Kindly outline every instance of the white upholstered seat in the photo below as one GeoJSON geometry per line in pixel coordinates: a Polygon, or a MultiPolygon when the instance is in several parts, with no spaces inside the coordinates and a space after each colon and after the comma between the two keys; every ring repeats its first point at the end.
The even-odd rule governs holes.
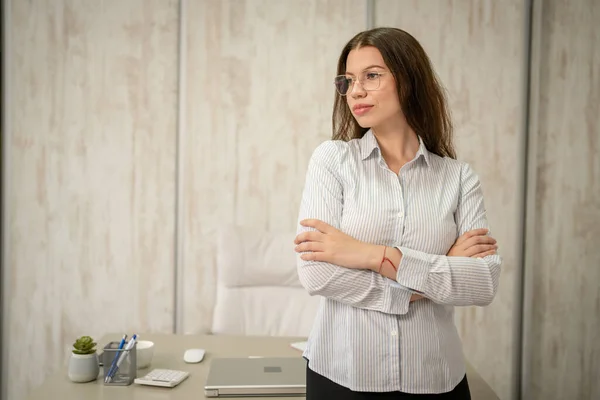
{"type": "Polygon", "coordinates": [[[219,233],[217,251],[217,292],[212,327],[213,334],[265,335],[276,336],[308,336],[320,301],[320,297],[311,297],[302,287],[298,279],[296,267],[296,255],[293,242],[296,233],[290,232],[268,232],[235,226],[225,226],[219,233]]]}

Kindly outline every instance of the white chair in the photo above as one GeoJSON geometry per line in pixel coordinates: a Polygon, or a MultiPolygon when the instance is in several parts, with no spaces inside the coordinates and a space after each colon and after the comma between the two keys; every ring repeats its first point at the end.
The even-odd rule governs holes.
{"type": "Polygon", "coordinates": [[[212,327],[212,334],[287,336],[308,336],[320,301],[318,296],[309,296],[298,280],[293,240],[296,233],[263,232],[239,226],[226,226],[219,231],[217,250],[217,292],[212,327]]]}

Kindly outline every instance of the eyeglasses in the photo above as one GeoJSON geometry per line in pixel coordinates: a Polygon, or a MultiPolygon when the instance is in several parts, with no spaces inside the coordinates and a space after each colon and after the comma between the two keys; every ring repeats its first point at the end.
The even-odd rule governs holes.
{"type": "Polygon", "coordinates": [[[378,89],[380,85],[380,77],[386,73],[374,72],[368,72],[363,74],[361,78],[351,77],[344,75],[340,75],[335,77],[334,82],[336,89],[340,95],[345,96],[349,92],[351,92],[354,85],[357,80],[365,91],[373,91],[378,89]]]}

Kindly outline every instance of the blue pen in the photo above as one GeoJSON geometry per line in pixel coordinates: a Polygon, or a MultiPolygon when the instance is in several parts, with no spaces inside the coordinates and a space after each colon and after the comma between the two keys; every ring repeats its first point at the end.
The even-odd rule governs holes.
{"type": "MultiPolygon", "coordinates": [[[[109,383],[109,378],[113,372],[114,369],[117,364],[117,360],[122,352],[118,351],[117,351],[115,356],[109,369],[109,370],[105,379],[105,383],[109,383]]],[[[125,344],[127,336],[127,334],[126,334],[124,335],[123,335],[122,339],[118,347],[118,350],[122,350],[125,344]]]]}
{"type": "Polygon", "coordinates": [[[121,353],[126,353],[122,355],[121,355],[117,361],[114,371],[112,371],[112,375],[108,377],[108,382],[110,382],[111,381],[113,376],[117,371],[121,363],[127,356],[127,352],[132,349],[136,342],[137,338],[137,334],[134,334],[131,339],[127,344],[124,349],[125,350],[121,353]]]}

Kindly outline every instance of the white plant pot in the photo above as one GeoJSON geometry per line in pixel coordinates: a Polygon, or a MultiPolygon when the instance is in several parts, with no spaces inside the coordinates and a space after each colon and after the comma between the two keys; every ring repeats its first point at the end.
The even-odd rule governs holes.
{"type": "Polygon", "coordinates": [[[71,353],[68,369],[68,376],[71,381],[80,383],[93,381],[97,379],[99,372],[99,362],[97,353],[82,355],[71,353]]]}

